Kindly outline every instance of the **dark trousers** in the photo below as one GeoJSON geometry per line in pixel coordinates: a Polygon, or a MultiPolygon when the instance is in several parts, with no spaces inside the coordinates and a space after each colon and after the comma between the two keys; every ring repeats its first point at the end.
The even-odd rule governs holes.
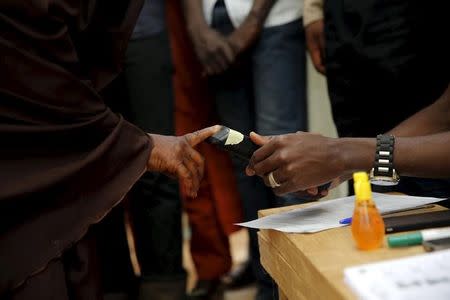
{"type": "MultiPolygon", "coordinates": [[[[304,34],[302,30],[301,19],[290,23],[264,29],[255,45],[240,58],[237,63],[223,74],[210,79],[210,88],[215,97],[216,108],[222,124],[247,134],[253,130],[265,135],[281,134],[306,129],[305,54],[304,34]]],[[[261,179],[256,177],[247,177],[244,172],[246,162],[233,157],[233,161],[238,181],[238,187],[243,200],[244,214],[246,220],[256,219],[258,210],[302,202],[301,199],[276,197],[270,189],[266,187],[261,179]]],[[[250,253],[253,268],[258,281],[258,290],[257,299],[277,299],[277,287],[273,281],[260,264],[257,236],[255,230],[250,230],[250,253]]],[[[226,35],[232,32],[234,28],[230,20],[225,7],[222,1],[218,1],[213,12],[213,28],[226,35]]]]}
{"type": "MultiPolygon", "coordinates": [[[[448,1],[432,1],[426,5],[418,1],[401,0],[395,1],[369,0],[365,1],[351,0],[325,1],[326,67],[329,93],[334,119],[340,137],[374,137],[391,129],[399,123],[424,107],[432,103],[442,94],[449,82],[449,50],[443,37],[449,36],[449,27],[446,23],[448,10],[448,1]]],[[[423,195],[441,197],[450,195],[450,185],[448,180],[429,180],[403,177],[398,187],[398,191],[413,195],[423,195]]]]}
{"type": "MultiPolygon", "coordinates": [[[[130,210],[134,226],[137,257],[141,266],[142,277],[140,292],[142,298],[142,293],[150,293],[154,299],[174,299],[169,297],[178,289],[184,293],[186,275],[182,265],[182,255],[181,200],[179,196],[178,185],[176,181],[160,174],[148,172],[135,184],[129,194],[130,210]],[[156,294],[156,290],[153,286],[166,288],[166,298],[162,298],[156,294]],[[168,283],[180,283],[175,286],[168,283]]],[[[123,88],[122,93],[118,92],[114,95],[117,100],[112,106],[125,115],[125,118],[147,132],[168,135],[174,135],[174,100],[172,86],[173,67],[171,61],[171,54],[167,31],[144,39],[130,41],[127,51],[124,72],[116,84],[123,88]]],[[[122,256],[110,254],[113,260],[115,256],[117,261],[110,262],[112,266],[104,262],[104,267],[107,271],[107,284],[113,291],[122,285],[117,270],[111,270],[115,264],[120,264],[119,259],[128,260],[122,256]]],[[[118,213],[115,221],[111,221],[117,229],[117,222],[121,222],[122,214],[118,213]]],[[[126,242],[121,235],[113,235],[114,243],[119,241],[126,242]]],[[[123,269],[130,269],[127,262],[123,269]]]]}

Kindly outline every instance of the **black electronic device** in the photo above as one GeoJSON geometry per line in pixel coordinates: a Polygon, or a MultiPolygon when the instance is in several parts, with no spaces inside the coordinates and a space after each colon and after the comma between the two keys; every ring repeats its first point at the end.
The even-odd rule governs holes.
{"type": "Polygon", "coordinates": [[[244,160],[249,161],[254,152],[260,147],[251,141],[250,137],[243,134],[239,132],[229,128],[225,126],[222,126],[221,130],[206,140],[208,142],[235,155],[244,160]]]}
{"type": "MultiPolygon", "coordinates": [[[[244,161],[249,161],[255,151],[260,147],[251,141],[250,137],[228,127],[222,126],[221,130],[209,138],[208,137],[207,142],[227,151],[240,158],[246,160],[244,161]]],[[[330,188],[331,182],[318,186],[319,194],[324,191],[330,188]]]]}
{"type": "Polygon", "coordinates": [[[418,230],[430,228],[450,226],[450,210],[445,210],[441,211],[437,211],[417,214],[406,215],[402,216],[384,217],[384,220],[386,233],[391,233],[414,230],[418,230]]]}

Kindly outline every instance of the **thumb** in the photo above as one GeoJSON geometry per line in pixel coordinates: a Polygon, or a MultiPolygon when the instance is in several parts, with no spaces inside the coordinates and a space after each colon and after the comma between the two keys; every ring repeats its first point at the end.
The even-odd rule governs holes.
{"type": "Polygon", "coordinates": [[[193,147],[216,133],[221,129],[221,125],[217,125],[209,127],[197,131],[196,132],[190,133],[185,136],[189,144],[193,147]]]}
{"type": "Polygon", "coordinates": [[[256,144],[260,146],[261,146],[269,142],[272,137],[273,136],[262,136],[254,132],[251,132],[250,135],[250,139],[256,144]]]}

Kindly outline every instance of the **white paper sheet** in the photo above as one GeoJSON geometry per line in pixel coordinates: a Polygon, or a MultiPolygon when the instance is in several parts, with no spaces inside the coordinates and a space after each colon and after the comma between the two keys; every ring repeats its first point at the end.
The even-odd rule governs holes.
{"type": "Polygon", "coordinates": [[[344,274],[345,282],[353,289],[360,299],[369,300],[404,300],[419,299],[446,300],[450,299],[450,250],[444,250],[432,253],[424,254],[411,257],[358,266],[345,269],[344,274]]]}
{"type": "MultiPolygon", "coordinates": [[[[354,209],[354,196],[319,202],[306,208],[296,209],[286,212],[268,216],[251,221],[238,224],[245,227],[261,229],[273,229],[284,232],[295,233],[311,233],[333,228],[345,226],[338,222],[342,219],[351,217],[354,209]]],[[[371,193],[381,214],[395,210],[408,208],[433,203],[443,199],[428,197],[418,197],[391,195],[376,193],[371,193]]]]}

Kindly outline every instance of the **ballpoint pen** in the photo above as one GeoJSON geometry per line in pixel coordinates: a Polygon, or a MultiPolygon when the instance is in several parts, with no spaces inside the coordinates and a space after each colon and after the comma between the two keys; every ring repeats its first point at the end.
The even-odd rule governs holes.
{"type": "MultiPolygon", "coordinates": [[[[396,213],[403,212],[420,209],[431,208],[435,205],[433,204],[424,204],[426,205],[422,205],[408,208],[395,210],[393,210],[380,214],[383,215],[383,216],[396,213]]],[[[340,224],[346,225],[351,224],[352,218],[353,217],[349,217],[340,220],[339,223],[340,224]]]]}

